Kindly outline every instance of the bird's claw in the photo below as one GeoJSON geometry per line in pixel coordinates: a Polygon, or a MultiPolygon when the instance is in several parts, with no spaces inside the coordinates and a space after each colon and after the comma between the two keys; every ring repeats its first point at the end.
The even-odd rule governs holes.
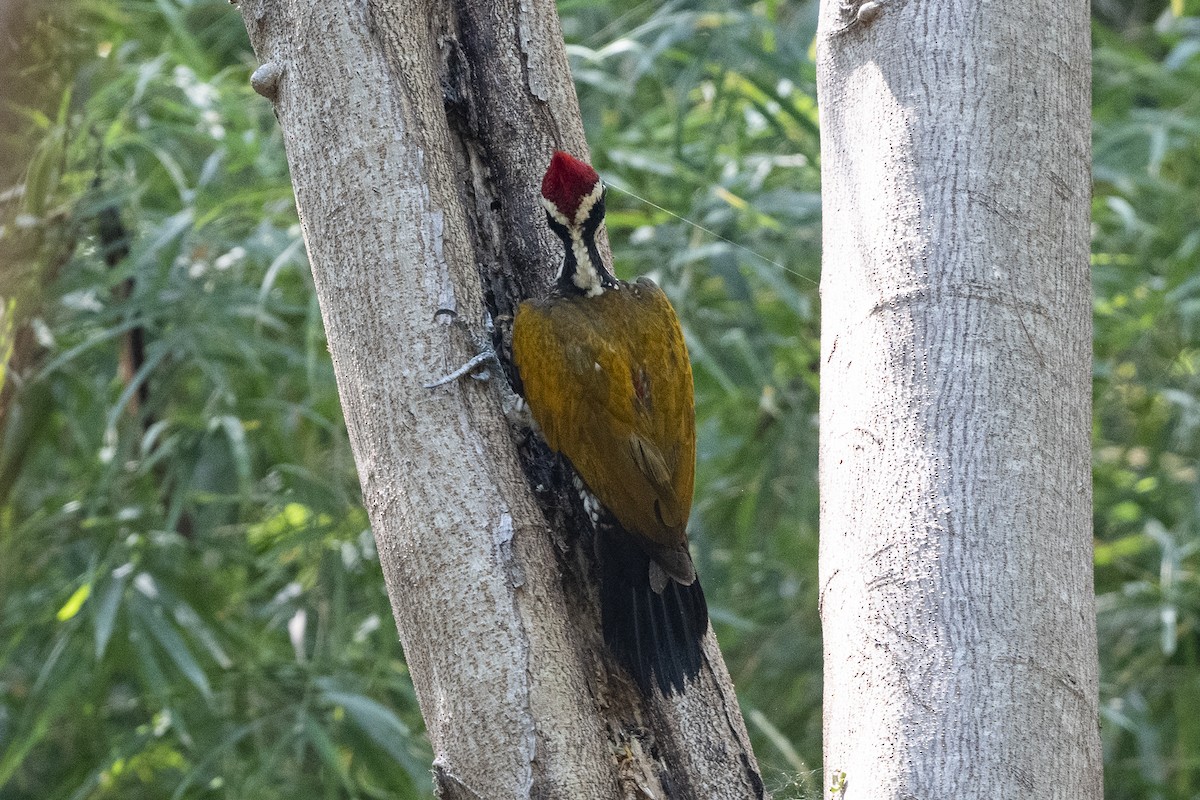
{"type": "Polygon", "coordinates": [[[495,363],[496,359],[495,352],[490,348],[479,353],[455,370],[431,382],[424,384],[424,388],[431,389],[453,382],[469,374],[480,380],[489,380],[490,372],[486,369],[479,372],[475,372],[480,366],[490,361],[495,363]]]}
{"type": "Polygon", "coordinates": [[[480,380],[490,380],[491,374],[487,368],[479,369],[489,361],[499,369],[500,365],[495,351],[491,343],[491,338],[494,327],[491,315],[485,312],[483,322],[485,332],[482,336],[474,332],[458,315],[453,309],[443,308],[435,312],[435,318],[449,316],[451,324],[460,326],[466,331],[473,344],[477,354],[461,366],[449,373],[423,385],[425,389],[433,389],[450,383],[467,375],[480,380]]]}
{"type": "Polygon", "coordinates": [[[497,382],[501,393],[501,408],[504,415],[515,428],[537,428],[525,400],[515,392],[509,383],[492,342],[494,323],[490,314],[484,314],[484,336],[479,336],[454,315],[452,323],[464,326],[478,353],[455,370],[424,385],[425,389],[432,389],[451,383],[468,375],[479,380],[491,380],[491,365],[502,378],[497,382]]]}

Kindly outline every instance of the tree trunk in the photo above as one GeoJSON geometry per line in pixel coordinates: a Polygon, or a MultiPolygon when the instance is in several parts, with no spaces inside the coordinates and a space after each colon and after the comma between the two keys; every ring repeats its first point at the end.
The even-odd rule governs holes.
{"type": "Polygon", "coordinates": [[[727,674],[711,634],[705,647],[710,667],[683,697],[645,700],[606,655],[600,634],[581,510],[573,489],[551,467],[543,444],[505,424],[496,385],[466,381],[430,392],[423,385],[473,356],[476,346],[450,318],[481,334],[485,308],[503,328],[520,298],[544,291],[561,257],[536,202],[540,178],[555,147],[586,156],[586,145],[554,5],[548,0],[396,3],[241,0],[241,11],[261,66],[251,80],[257,91],[272,100],[285,137],[292,178],[351,442],[399,631],[435,754],[434,774],[440,796],[452,798],[758,797],[764,793],[727,674]]]}
{"type": "Polygon", "coordinates": [[[823,149],[824,239],[821,429],[821,609],[825,639],[825,767],[827,780],[846,798],[1101,798],[1097,652],[1091,551],[1089,206],[1090,202],[1090,66],[1088,5],[1082,2],[958,3],[824,1],[821,8],[818,67],[823,149]]]}

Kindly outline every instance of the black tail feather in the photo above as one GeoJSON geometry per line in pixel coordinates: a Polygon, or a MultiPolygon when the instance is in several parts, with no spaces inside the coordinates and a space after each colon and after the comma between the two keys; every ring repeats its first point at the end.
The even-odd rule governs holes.
{"type": "Polygon", "coordinates": [[[650,583],[650,557],[638,544],[635,537],[614,526],[598,525],[596,533],[600,566],[600,596],[603,633],[608,647],[629,672],[642,691],[648,694],[654,684],[665,695],[683,691],[687,682],[695,678],[702,663],[701,643],[708,627],[707,607],[699,579],[687,587],[670,578],[661,594],[655,592],[650,583]]]}

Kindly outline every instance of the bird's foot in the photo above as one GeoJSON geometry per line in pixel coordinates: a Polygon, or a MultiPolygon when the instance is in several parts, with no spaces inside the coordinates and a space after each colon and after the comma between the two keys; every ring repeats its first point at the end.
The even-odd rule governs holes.
{"type": "Polygon", "coordinates": [[[437,313],[451,315],[453,324],[463,327],[472,343],[477,354],[456,369],[424,385],[425,389],[433,389],[453,382],[468,375],[477,380],[489,380],[491,376],[488,366],[493,366],[503,373],[491,339],[494,327],[490,314],[484,313],[484,334],[477,334],[451,310],[442,310],[437,313]]]}
{"type": "Polygon", "coordinates": [[[494,350],[489,348],[479,353],[455,370],[431,382],[424,384],[425,389],[432,389],[450,383],[468,375],[479,380],[489,380],[490,372],[485,366],[483,370],[478,369],[485,364],[498,362],[494,350]]]}
{"type": "Polygon", "coordinates": [[[501,376],[501,380],[495,382],[501,392],[501,408],[506,418],[516,427],[533,428],[535,424],[524,399],[514,391],[507,378],[493,344],[494,324],[490,314],[485,313],[483,335],[478,334],[455,316],[454,323],[460,325],[465,329],[475,348],[477,354],[456,369],[424,385],[426,389],[432,389],[449,384],[467,376],[477,380],[488,381],[492,376],[492,367],[501,376]]]}

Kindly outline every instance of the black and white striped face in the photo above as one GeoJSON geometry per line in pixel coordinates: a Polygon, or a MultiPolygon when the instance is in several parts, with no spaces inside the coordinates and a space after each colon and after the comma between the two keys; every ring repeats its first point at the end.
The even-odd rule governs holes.
{"type": "Polygon", "coordinates": [[[595,296],[617,285],[616,280],[603,265],[595,240],[596,234],[604,218],[604,184],[597,180],[590,192],[581,198],[573,216],[569,218],[550,200],[544,197],[539,199],[546,210],[550,227],[563,241],[565,248],[564,263],[557,277],[559,287],[563,292],[595,296]]]}

